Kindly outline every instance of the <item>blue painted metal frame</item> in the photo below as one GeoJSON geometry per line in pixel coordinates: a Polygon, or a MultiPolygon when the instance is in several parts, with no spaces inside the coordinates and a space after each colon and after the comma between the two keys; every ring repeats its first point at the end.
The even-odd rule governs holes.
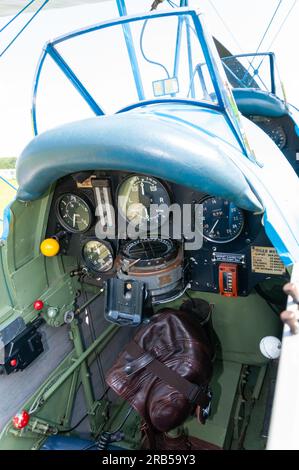
{"type": "Polygon", "coordinates": [[[31,116],[33,131],[35,136],[38,135],[37,119],[36,112],[36,101],[38,89],[39,84],[40,76],[44,62],[47,56],[47,51],[45,47],[39,59],[33,83],[32,99],[31,104],[31,116]]]}
{"type": "Polygon", "coordinates": [[[46,50],[51,57],[61,69],[83,98],[87,103],[96,115],[103,115],[105,114],[101,107],[99,106],[76,75],[68,65],[61,55],[59,53],[55,47],[53,47],[51,43],[48,43],[46,50]]]}
{"type": "Polygon", "coordinates": [[[185,17],[186,30],[187,40],[188,56],[189,74],[190,88],[191,96],[194,100],[195,96],[194,77],[194,71],[192,59],[192,49],[190,31],[190,25],[189,18],[185,17]]]}
{"type": "MultiPolygon", "coordinates": [[[[229,115],[226,108],[228,102],[222,80],[218,72],[217,66],[209,49],[207,39],[201,23],[195,11],[187,8],[181,8],[168,11],[153,12],[145,14],[122,17],[96,24],[92,26],[83,28],[61,36],[48,43],[45,52],[41,57],[36,74],[33,92],[32,107],[32,115],[33,125],[36,135],[38,131],[36,119],[36,99],[40,77],[41,69],[45,59],[45,55],[51,51],[52,57],[60,68],[66,75],[84,99],[87,98],[87,102],[96,115],[100,115],[105,114],[100,107],[90,96],[83,84],[79,81],[74,73],[69,67],[61,56],[58,57],[55,46],[60,43],[73,38],[95,31],[118,25],[123,27],[135,22],[152,18],[170,17],[175,16],[183,19],[184,15],[188,15],[193,21],[196,33],[200,42],[207,65],[210,72],[212,81],[218,101],[217,105],[209,104],[208,106],[206,102],[197,101],[202,106],[217,109],[224,113],[228,120],[229,125],[237,139],[244,154],[249,157],[247,149],[243,140],[242,135],[240,130],[229,115]]],[[[120,0],[120,7],[124,7],[123,0],[120,0]]],[[[177,42],[177,53],[179,53],[179,47],[177,42]]],[[[138,106],[141,104],[138,103],[132,106],[138,106]]],[[[133,66],[137,66],[136,61],[133,66]]],[[[155,100],[152,102],[157,102],[160,100],[155,100]]]]}
{"type": "MultiPolygon", "coordinates": [[[[139,69],[136,53],[133,44],[131,29],[129,25],[125,24],[123,27],[123,31],[128,52],[129,57],[131,64],[135,83],[138,96],[140,100],[144,100],[145,98],[142,81],[139,69]]],[[[118,10],[121,17],[127,16],[127,11],[125,3],[125,0],[116,0],[118,10]]]]}
{"type": "MultiPolygon", "coordinates": [[[[0,222],[3,222],[3,227],[2,234],[0,238],[0,240],[6,240],[8,236],[9,232],[9,227],[11,218],[11,214],[10,210],[11,202],[9,205],[5,207],[3,215],[3,219],[0,219],[0,222]]],[[[17,192],[17,188],[2,176],[0,174],[0,179],[6,184],[10,187],[17,192]]]]}
{"type": "Polygon", "coordinates": [[[7,180],[2,176],[0,174],[0,179],[6,184],[16,191],[17,191],[17,188],[13,185],[7,180]]]}
{"type": "Polygon", "coordinates": [[[175,51],[174,64],[173,77],[177,76],[178,72],[179,63],[180,57],[181,41],[183,24],[183,18],[179,18],[177,30],[176,50],[175,51]]]}
{"type": "Polygon", "coordinates": [[[124,113],[125,112],[130,111],[137,108],[154,104],[169,103],[175,103],[182,104],[193,105],[197,107],[203,107],[214,110],[222,112],[222,109],[215,105],[211,103],[203,103],[197,100],[188,99],[172,98],[158,98],[154,99],[146,100],[131,104],[117,111],[116,114],[124,113]]]}
{"type": "MultiPolygon", "coordinates": [[[[255,57],[269,57],[270,71],[271,93],[276,94],[276,90],[275,69],[275,54],[272,52],[267,52],[263,53],[262,52],[258,53],[252,53],[240,54],[229,56],[223,57],[222,60],[225,64],[226,59],[238,58],[255,57]]],[[[256,69],[252,64],[253,71],[258,70],[261,64],[261,62],[256,69]]],[[[245,84],[240,78],[241,82],[245,84]]]]}
{"type": "Polygon", "coordinates": [[[229,125],[233,133],[236,137],[239,144],[244,154],[251,160],[255,161],[252,156],[249,152],[245,144],[241,131],[239,127],[237,128],[231,117],[227,111],[226,106],[228,105],[228,101],[224,87],[221,76],[219,74],[218,68],[213,56],[210,52],[208,45],[208,40],[204,31],[202,25],[197,16],[195,12],[191,10],[190,14],[191,13],[193,17],[195,28],[198,38],[203,38],[201,44],[203,51],[204,56],[208,67],[219,104],[221,110],[225,115],[229,125]]]}
{"type": "Polygon", "coordinates": [[[5,241],[8,237],[11,218],[11,213],[10,208],[12,203],[9,204],[9,205],[5,207],[3,217],[3,230],[0,239],[5,241]]]}

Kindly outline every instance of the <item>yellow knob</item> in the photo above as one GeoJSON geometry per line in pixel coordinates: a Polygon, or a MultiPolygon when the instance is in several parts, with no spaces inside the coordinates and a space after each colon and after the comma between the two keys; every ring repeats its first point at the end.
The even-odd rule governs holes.
{"type": "Polygon", "coordinates": [[[43,255],[47,257],[51,257],[55,256],[59,253],[60,249],[60,245],[58,241],[56,239],[52,238],[48,238],[43,241],[40,246],[40,250],[43,255]]]}

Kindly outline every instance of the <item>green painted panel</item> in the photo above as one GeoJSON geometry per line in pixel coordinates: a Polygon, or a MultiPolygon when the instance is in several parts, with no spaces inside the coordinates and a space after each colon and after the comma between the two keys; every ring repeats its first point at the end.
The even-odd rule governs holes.
{"type": "Polygon", "coordinates": [[[16,201],[13,205],[11,209],[13,216],[12,232],[14,253],[15,268],[17,269],[22,266],[27,262],[34,258],[35,254],[36,234],[38,221],[40,213],[40,200],[30,204],[26,204],[16,201]]]}
{"type": "Polygon", "coordinates": [[[11,220],[9,236],[7,240],[8,252],[8,265],[11,272],[15,271],[38,255],[39,251],[39,246],[46,229],[51,200],[53,195],[53,190],[49,190],[45,196],[33,202],[26,203],[15,200],[11,206],[11,220]]]}
{"type": "MultiPolygon", "coordinates": [[[[274,313],[268,305],[256,292],[252,292],[248,297],[227,298],[217,294],[188,291],[192,297],[202,298],[214,305],[212,318],[214,330],[215,330],[220,347],[218,349],[218,357],[224,360],[238,362],[242,364],[262,365],[268,362],[261,354],[259,348],[260,340],[265,336],[280,336],[282,327],[280,319],[274,313]]],[[[179,299],[174,302],[164,305],[167,307],[177,308],[182,304],[182,299],[179,299]]]]}
{"type": "Polygon", "coordinates": [[[212,411],[211,416],[207,421],[205,425],[201,425],[196,418],[192,418],[187,421],[184,426],[188,429],[189,434],[205,441],[223,448],[225,445],[232,410],[238,386],[242,365],[233,362],[223,361],[225,362],[216,361],[214,365],[214,372],[211,384],[213,392],[212,411]]]}
{"type": "MultiPolygon", "coordinates": [[[[65,381],[65,382],[40,409],[37,417],[43,420],[48,420],[52,424],[59,425],[63,423],[64,418],[69,396],[69,392],[71,384],[71,377],[65,381]]],[[[41,443],[44,439],[44,436],[31,432],[27,429],[25,429],[20,433],[23,438],[16,436],[11,433],[12,427],[9,422],[6,427],[0,432],[0,450],[29,450],[33,448],[38,449],[41,443]]],[[[29,410],[32,405],[35,401],[48,386],[55,383],[63,372],[67,370],[73,363],[72,359],[76,356],[73,350],[49,377],[48,381],[44,384],[38,390],[23,407],[24,409],[29,410]]]]}
{"type": "Polygon", "coordinates": [[[245,364],[261,365],[269,361],[260,354],[259,344],[261,339],[265,336],[280,336],[282,327],[280,319],[265,302],[257,293],[253,292],[248,297],[228,298],[215,294],[200,294],[200,297],[210,301],[214,305],[213,320],[213,325],[216,333],[220,341],[221,347],[219,355],[223,360],[239,362],[245,364]]]}
{"type": "Polygon", "coordinates": [[[3,250],[4,250],[3,246],[0,246],[0,318],[7,313],[10,309],[12,305],[9,293],[8,286],[6,281],[6,277],[4,272],[4,268],[2,260],[3,254],[3,250]]]}
{"type": "Polygon", "coordinates": [[[44,257],[41,255],[29,262],[12,274],[12,283],[17,293],[18,297],[18,307],[24,308],[30,304],[32,304],[38,297],[39,299],[41,295],[46,289],[48,287],[44,263],[44,257]]]}

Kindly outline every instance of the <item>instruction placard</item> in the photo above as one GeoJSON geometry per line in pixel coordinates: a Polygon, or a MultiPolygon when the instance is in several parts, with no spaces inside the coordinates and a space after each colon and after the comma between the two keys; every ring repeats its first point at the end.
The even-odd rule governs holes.
{"type": "Polygon", "coordinates": [[[275,248],[271,247],[253,246],[251,248],[251,252],[252,272],[256,273],[267,274],[273,274],[280,275],[285,273],[285,268],[276,251],[275,248]]]}

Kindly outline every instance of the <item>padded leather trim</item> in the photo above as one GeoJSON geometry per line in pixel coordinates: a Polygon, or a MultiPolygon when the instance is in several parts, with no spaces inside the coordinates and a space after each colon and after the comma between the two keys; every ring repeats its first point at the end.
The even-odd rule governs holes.
{"type": "MultiPolygon", "coordinates": [[[[33,200],[42,196],[49,186],[63,176],[79,171],[100,169],[111,170],[120,170],[150,175],[177,183],[200,191],[230,199],[241,207],[250,211],[261,210],[261,206],[241,171],[229,156],[229,152],[233,152],[241,158],[247,158],[242,154],[211,133],[222,115],[213,111],[203,113],[209,135],[198,127],[185,125],[180,121],[172,119],[169,111],[169,118],[145,112],[130,112],[117,115],[98,117],[64,125],[39,135],[27,146],[18,160],[17,173],[19,188],[17,198],[21,200],[33,200]],[[226,153],[220,150],[225,147],[226,153]]],[[[190,113],[195,107],[189,106],[190,113]]]]}
{"type": "Polygon", "coordinates": [[[272,117],[279,117],[283,116],[287,114],[287,110],[285,105],[283,101],[273,94],[260,90],[252,88],[253,89],[233,88],[233,94],[240,112],[246,116],[251,115],[256,115],[272,117]]]}

